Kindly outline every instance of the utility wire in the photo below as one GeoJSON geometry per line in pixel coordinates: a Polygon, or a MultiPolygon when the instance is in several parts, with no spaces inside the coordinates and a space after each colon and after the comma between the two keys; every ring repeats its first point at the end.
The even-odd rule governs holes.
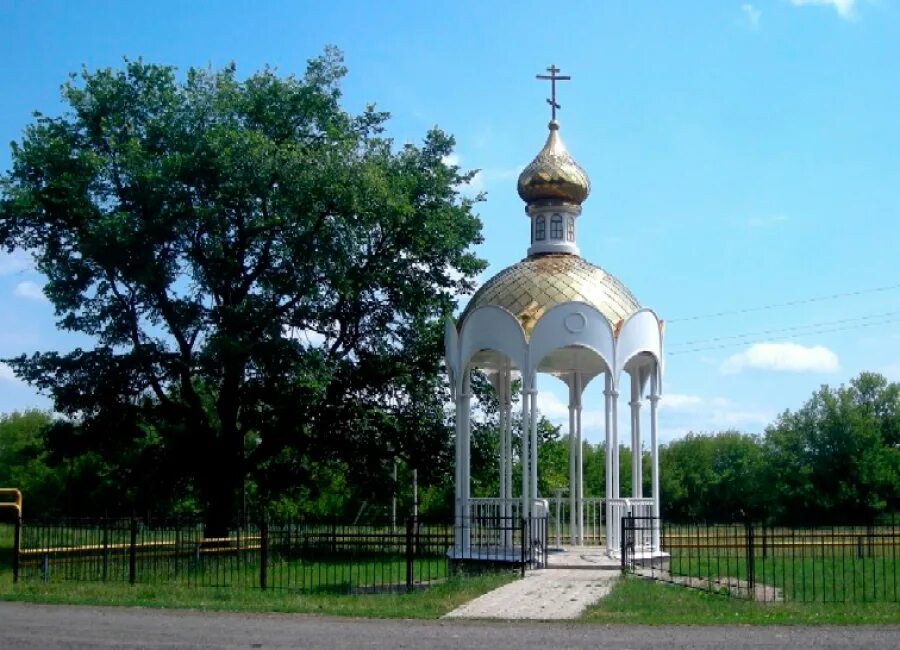
{"type": "Polygon", "coordinates": [[[715,318],[732,315],[736,315],[787,307],[862,295],[866,294],[900,289],[900,283],[896,284],[873,288],[796,300],[787,302],[764,305],[736,310],[684,317],[672,319],[667,319],[667,323],[672,323],[715,318]]]}
{"type": "Polygon", "coordinates": [[[840,325],[896,316],[900,314],[900,310],[831,321],[827,321],[774,329],[762,330],[748,333],[702,339],[698,339],[670,344],[670,347],[679,347],[727,341],[744,339],[758,336],[796,332],[800,330],[815,329],[836,325],[840,325]]]}
{"type": "MultiPolygon", "coordinates": [[[[882,321],[872,322],[865,322],[841,327],[829,328],[813,331],[787,335],[779,337],[785,339],[794,339],[811,335],[850,330],[888,324],[896,322],[900,322],[900,318],[889,318],[882,321]]],[[[710,350],[721,349],[759,343],[766,343],[771,341],[763,340],[733,342],[716,345],[704,346],[682,350],[678,350],[666,353],[671,356],[710,350]]]]}

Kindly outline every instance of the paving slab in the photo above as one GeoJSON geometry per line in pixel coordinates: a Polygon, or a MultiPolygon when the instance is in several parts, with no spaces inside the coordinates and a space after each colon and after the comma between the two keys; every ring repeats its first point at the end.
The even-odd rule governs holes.
{"type": "Polygon", "coordinates": [[[618,568],[597,567],[592,568],[552,568],[529,571],[524,578],[513,582],[485,594],[448,613],[444,618],[459,619],[549,620],[576,619],[586,608],[608,594],[621,574],[618,568]]]}

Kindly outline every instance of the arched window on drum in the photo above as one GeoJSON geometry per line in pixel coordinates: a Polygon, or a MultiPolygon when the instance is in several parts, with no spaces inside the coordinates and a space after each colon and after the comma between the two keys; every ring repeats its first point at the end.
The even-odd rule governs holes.
{"type": "Polygon", "coordinates": [[[563,222],[562,215],[558,214],[554,214],[551,219],[550,230],[550,235],[551,239],[556,239],[560,240],[563,239],[563,222]]]}
{"type": "Polygon", "coordinates": [[[546,218],[542,215],[538,216],[535,222],[535,241],[541,241],[545,240],[546,236],[546,218]]]}

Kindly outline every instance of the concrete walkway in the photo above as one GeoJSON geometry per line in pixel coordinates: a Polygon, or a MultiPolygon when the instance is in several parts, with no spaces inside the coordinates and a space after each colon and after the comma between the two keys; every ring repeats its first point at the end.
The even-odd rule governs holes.
{"type": "Polygon", "coordinates": [[[485,594],[448,613],[444,618],[560,620],[576,618],[589,606],[608,594],[621,574],[618,564],[596,551],[590,552],[585,549],[574,549],[569,551],[549,554],[548,566],[561,567],[529,571],[524,579],[515,581],[485,594]]]}

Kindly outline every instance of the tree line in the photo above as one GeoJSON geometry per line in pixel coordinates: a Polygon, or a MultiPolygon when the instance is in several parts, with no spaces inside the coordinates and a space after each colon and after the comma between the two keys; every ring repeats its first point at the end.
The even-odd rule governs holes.
{"type": "MultiPolygon", "coordinates": [[[[660,447],[660,475],[663,516],[670,521],[730,522],[748,519],[782,524],[871,523],[880,515],[900,511],[900,384],[889,382],[877,373],[862,373],[844,386],[822,387],[797,411],[784,411],[761,435],[737,432],[691,433],[660,447]]],[[[0,484],[21,487],[26,495],[26,514],[118,513],[154,498],[153,468],[142,471],[105,465],[94,451],[74,456],[62,454],[51,415],[37,410],[0,416],[0,484]]],[[[380,469],[380,490],[371,491],[367,476],[345,472],[347,466],[335,461],[312,468],[318,484],[300,497],[286,491],[277,500],[282,512],[313,517],[356,517],[366,503],[374,514],[384,517],[391,498],[398,495],[400,514],[411,512],[410,466],[403,462],[395,485],[390,463],[380,469]]],[[[474,496],[496,496],[498,488],[496,423],[486,382],[474,382],[482,397],[473,430],[472,473],[474,496]]],[[[539,492],[551,498],[557,488],[568,488],[568,438],[546,419],[540,420],[539,492]]],[[[421,474],[418,509],[425,517],[448,517],[453,491],[450,458],[440,461],[442,470],[421,474]]],[[[604,445],[584,444],[585,496],[604,496],[606,451],[604,445]]],[[[620,449],[622,494],[629,493],[631,481],[631,449],[620,449]]],[[[186,490],[181,500],[164,504],[187,513],[197,507],[186,490]]],[[[644,491],[650,492],[649,453],[644,451],[644,491]]],[[[152,514],[171,514],[151,507],[152,514]]]]}

